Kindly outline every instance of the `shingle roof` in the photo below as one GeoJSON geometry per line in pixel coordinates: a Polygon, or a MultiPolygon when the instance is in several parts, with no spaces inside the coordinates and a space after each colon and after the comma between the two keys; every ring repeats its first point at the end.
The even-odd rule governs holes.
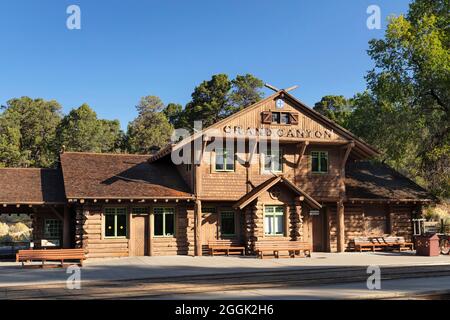
{"type": "Polygon", "coordinates": [[[0,203],[7,204],[29,204],[58,203],[65,203],[65,196],[61,173],[59,169],[18,168],[2,168],[0,171],[0,203]]]}
{"type": "Polygon", "coordinates": [[[191,198],[192,196],[188,187],[173,165],[165,163],[147,163],[149,155],[103,154],[67,152],[60,155],[62,171],[67,198],[99,198],[124,199],[131,198],[135,199],[146,198],[191,198]]]}
{"type": "Polygon", "coordinates": [[[381,199],[404,200],[433,200],[434,198],[428,191],[419,186],[411,180],[384,164],[367,161],[356,161],[358,162],[348,163],[346,169],[346,194],[348,199],[381,199]]]}

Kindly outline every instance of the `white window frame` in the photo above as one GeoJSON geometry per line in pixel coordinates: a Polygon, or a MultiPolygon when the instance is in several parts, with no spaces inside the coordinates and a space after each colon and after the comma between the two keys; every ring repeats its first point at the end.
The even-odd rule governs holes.
{"type": "Polygon", "coordinates": [[[227,158],[228,152],[233,151],[232,149],[228,148],[216,148],[214,156],[214,171],[217,172],[235,172],[235,156],[233,152],[232,162],[233,168],[234,169],[227,169],[228,161],[227,163],[227,158]],[[217,162],[219,151],[221,151],[223,159],[223,169],[217,169],[217,162]]]}
{"type": "Polygon", "coordinates": [[[177,227],[176,220],[176,212],[175,207],[155,207],[154,206],[153,211],[154,218],[158,215],[162,215],[163,229],[163,234],[161,235],[156,235],[155,232],[155,228],[154,228],[152,237],[162,238],[166,238],[175,237],[176,235],[176,225],[177,227]],[[168,215],[172,215],[173,217],[173,234],[167,234],[166,229],[166,216],[168,215]],[[162,212],[157,212],[157,210],[160,210],[161,208],[162,212]],[[171,210],[171,212],[166,212],[166,210],[171,210]]]}
{"type": "Polygon", "coordinates": [[[274,217],[270,220],[271,222],[271,230],[275,230],[275,224],[274,226],[275,217],[277,216],[281,216],[282,218],[282,231],[280,234],[274,233],[266,233],[266,227],[264,224],[264,234],[265,236],[276,237],[283,237],[285,236],[286,228],[285,224],[286,222],[285,220],[286,214],[284,206],[280,205],[268,205],[264,207],[264,215],[263,220],[265,225],[266,221],[266,216],[274,217]],[[267,208],[274,208],[274,212],[268,213],[267,213],[267,208]],[[281,212],[276,212],[275,208],[281,208],[281,212]]]}
{"type": "MultiPolygon", "coordinates": [[[[266,159],[268,155],[269,152],[272,153],[272,150],[265,150],[267,151],[261,153],[261,162],[262,160],[261,167],[261,172],[262,174],[275,173],[283,173],[284,169],[284,163],[283,159],[284,157],[284,153],[282,148],[278,148],[279,154],[279,162],[281,169],[282,170],[274,170],[274,161],[271,160],[270,165],[270,170],[266,169],[266,159]]],[[[271,159],[272,157],[273,159],[275,155],[270,154],[271,159]]]]}

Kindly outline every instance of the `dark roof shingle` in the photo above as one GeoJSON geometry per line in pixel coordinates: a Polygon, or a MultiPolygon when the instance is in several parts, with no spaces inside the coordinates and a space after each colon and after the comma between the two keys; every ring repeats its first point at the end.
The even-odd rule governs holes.
{"type": "Polygon", "coordinates": [[[388,166],[384,164],[367,161],[349,162],[346,167],[346,194],[348,199],[372,199],[413,200],[433,200],[434,198],[429,192],[388,166]]]}
{"type": "Polygon", "coordinates": [[[67,198],[100,198],[123,199],[132,198],[136,199],[143,198],[192,198],[190,190],[173,165],[165,163],[148,163],[148,155],[102,154],[67,152],[60,155],[64,182],[67,198]]]}
{"type": "Polygon", "coordinates": [[[61,173],[59,169],[20,168],[2,168],[0,171],[0,203],[21,204],[65,203],[65,198],[64,187],[61,173]]]}

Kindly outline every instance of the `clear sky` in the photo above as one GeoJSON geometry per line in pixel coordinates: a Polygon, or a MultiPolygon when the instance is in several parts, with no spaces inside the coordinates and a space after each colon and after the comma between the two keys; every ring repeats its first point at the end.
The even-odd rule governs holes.
{"type": "Polygon", "coordinates": [[[280,88],[285,88],[296,84],[300,86],[293,94],[311,106],[323,96],[329,94],[342,94],[349,97],[365,88],[364,74],[373,66],[366,52],[370,38],[382,38],[388,15],[406,13],[409,1],[405,0],[203,0],[38,0],[0,0],[0,104],[5,104],[8,99],[27,95],[34,98],[55,99],[62,104],[64,113],[87,102],[103,119],[120,119],[123,129],[136,115],[135,106],[141,96],[157,95],[166,103],[173,102],[186,104],[195,86],[217,73],[226,73],[232,77],[238,74],[252,73],[263,80],[280,88]],[[370,30],[366,27],[367,7],[374,4],[381,8],[382,30],[370,30]],[[67,7],[74,4],[81,8],[81,30],[70,30],[66,27],[67,7]]]}

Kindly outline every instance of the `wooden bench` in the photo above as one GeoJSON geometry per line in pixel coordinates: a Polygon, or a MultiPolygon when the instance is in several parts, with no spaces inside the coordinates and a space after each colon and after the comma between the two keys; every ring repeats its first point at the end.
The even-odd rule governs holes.
{"type": "Polygon", "coordinates": [[[208,243],[208,248],[211,256],[214,256],[216,254],[226,254],[227,256],[231,254],[240,254],[245,255],[245,251],[246,247],[241,244],[240,244],[238,240],[230,239],[225,239],[221,240],[210,240],[208,243]]]}
{"type": "Polygon", "coordinates": [[[310,243],[297,241],[284,240],[280,239],[281,240],[273,240],[257,241],[255,244],[255,250],[258,258],[262,259],[267,255],[272,256],[276,258],[280,258],[280,253],[286,252],[288,257],[294,258],[297,256],[311,257],[311,253],[312,249],[310,243]]]}
{"type": "Polygon", "coordinates": [[[395,250],[404,251],[409,250],[413,250],[414,246],[413,243],[405,241],[404,237],[390,236],[385,237],[356,237],[352,240],[349,247],[355,251],[363,252],[364,251],[378,251],[395,250]]]}
{"type": "Polygon", "coordinates": [[[38,249],[40,250],[19,250],[16,255],[16,262],[22,262],[22,267],[24,266],[24,262],[42,261],[42,268],[46,261],[57,261],[61,262],[61,267],[65,266],[64,265],[64,261],[71,260],[79,261],[79,265],[82,266],[85,256],[84,249],[48,249],[44,250],[38,249]]]}

